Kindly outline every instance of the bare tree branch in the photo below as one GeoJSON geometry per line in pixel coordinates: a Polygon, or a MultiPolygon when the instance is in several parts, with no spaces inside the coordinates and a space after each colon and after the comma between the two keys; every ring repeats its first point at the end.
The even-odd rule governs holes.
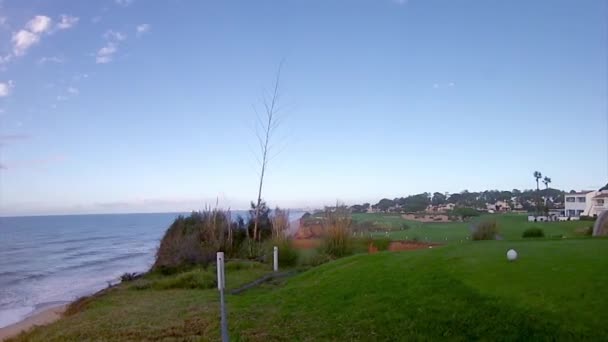
{"type": "Polygon", "coordinates": [[[262,101],[265,111],[264,119],[256,110],[256,117],[259,125],[262,131],[261,135],[256,132],[256,136],[260,145],[261,161],[261,166],[258,190],[257,202],[255,208],[255,215],[253,236],[254,240],[259,240],[259,234],[258,230],[260,211],[260,207],[262,200],[262,194],[264,179],[268,163],[270,159],[271,139],[274,133],[279,126],[281,122],[277,116],[278,104],[280,97],[280,81],[283,61],[280,62],[276,76],[272,92],[266,92],[262,101]]]}

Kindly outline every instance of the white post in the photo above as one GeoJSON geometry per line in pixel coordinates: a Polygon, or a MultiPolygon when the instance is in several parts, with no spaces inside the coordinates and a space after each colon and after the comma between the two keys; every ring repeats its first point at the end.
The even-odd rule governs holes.
{"type": "Polygon", "coordinates": [[[217,260],[216,258],[217,266],[217,276],[218,290],[223,290],[225,287],[224,266],[224,253],[222,252],[217,252],[217,260]]]}
{"type": "Polygon", "coordinates": [[[276,246],[274,246],[273,257],[273,269],[276,273],[278,270],[278,247],[276,246]]]}
{"type": "Polygon", "coordinates": [[[222,342],[229,342],[228,328],[225,305],[224,296],[225,283],[224,264],[224,252],[217,252],[216,258],[217,268],[217,275],[218,289],[220,293],[220,298],[221,332],[222,342]]]}

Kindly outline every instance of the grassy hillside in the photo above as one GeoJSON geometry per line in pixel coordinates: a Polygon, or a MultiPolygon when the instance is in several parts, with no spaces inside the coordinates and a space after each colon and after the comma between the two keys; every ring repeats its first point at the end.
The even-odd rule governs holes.
{"type": "MultiPolygon", "coordinates": [[[[465,241],[470,236],[471,232],[470,227],[480,220],[485,220],[492,219],[496,220],[499,226],[501,236],[506,240],[515,240],[520,239],[524,230],[533,227],[537,227],[543,229],[546,237],[578,237],[582,234],[575,232],[579,228],[593,226],[593,222],[581,221],[545,222],[528,222],[526,215],[509,214],[497,215],[484,215],[467,222],[447,222],[449,223],[433,222],[425,223],[414,221],[404,220],[399,214],[383,214],[379,213],[369,214],[353,214],[353,221],[358,222],[370,221],[383,225],[392,227],[395,231],[389,232],[388,236],[393,239],[412,239],[416,238],[422,241],[428,241],[444,243],[448,243],[465,241]],[[408,225],[409,229],[401,230],[404,224],[408,225]]],[[[374,235],[386,235],[383,233],[378,233],[374,235]]]]}
{"type": "MultiPolygon", "coordinates": [[[[264,286],[237,296],[228,296],[231,337],[236,341],[302,340],[307,341],[330,340],[406,340],[432,339],[471,340],[600,340],[608,336],[605,318],[608,312],[608,239],[565,239],[554,240],[468,242],[419,251],[354,256],[329,263],[310,270],[290,279],[284,284],[264,286]],[[512,263],[506,262],[505,253],[508,248],[518,249],[520,259],[512,263]]],[[[93,301],[84,311],[47,327],[40,328],[20,340],[104,340],[137,339],[218,340],[218,296],[215,290],[184,289],[160,290],[153,287],[136,291],[131,283],[93,301]]],[[[263,269],[254,268],[244,270],[228,269],[228,286],[234,286],[258,275],[263,269]]]]}

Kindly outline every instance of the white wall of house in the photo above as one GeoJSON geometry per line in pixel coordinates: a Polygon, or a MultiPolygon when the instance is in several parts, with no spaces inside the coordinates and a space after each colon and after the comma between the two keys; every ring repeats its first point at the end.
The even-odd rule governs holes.
{"type": "Polygon", "coordinates": [[[582,215],[591,216],[599,215],[602,212],[608,210],[608,197],[603,197],[608,195],[608,191],[604,190],[605,191],[594,191],[583,193],[569,194],[565,194],[565,202],[564,204],[566,217],[578,217],[582,215]]]}
{"type": "Polygon", "coordinates": [[[565,214],[566,217],[578,217],[584,214],[587,209],[587,205],[591,202],[592,194],[595,192],[588,192],[590,193],[585,193],[565,194],[564,204],[565,214]]]}
{"type": "Polygon", "coordinates": [[[604,190],[605,191],[599,191],[593,192],[593,194],[588,200],[588,204],[586,209],[583,215],[593,216],[598,215],[602,212],[608,210],[608,197],[603,197],[608,195],[608,191],[604,190]]]}

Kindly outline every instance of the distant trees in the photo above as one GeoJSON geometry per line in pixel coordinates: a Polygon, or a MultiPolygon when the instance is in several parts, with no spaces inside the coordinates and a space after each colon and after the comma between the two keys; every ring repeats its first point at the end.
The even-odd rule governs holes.
{"type": "Polygon", "coordinates": [[[369,203],[365,203],[361,205],[354,205],[350,207],[351,212],[354,213],[365,213],[369,209],[370,205],[369,203]]]}
{"type": "Polygon", "coordinates": [[[453,211],[452,213],[457,216],[461,218],[463,221],[468,219],[469,218],[480,216],[480,212],[472,208],[466,207],[456,207],[453,211]]]}
{"type": "Polygon", "coordinates": [[[428,193],[420,194],[409,196],[404,199],[402,207],[405,212],[418,212],[426,210],[426,209],[431,202],[431,199],[428,193]]]}
{"type": "MultiPolygon", "coordinates": [[[[545,185],[545,189],[540,190],[540,183],[538,189],[531,189],[521,190],[517,189],[507,190],[487,190],[480,192],[473,192],[466,190],[448,195],[440,192],[428,193],[424,193],[392,199],[384,198],[372,206],[375,210],[385,212],[393,211],[398,212],[418,212],[425,211],[428,205],[454,204],[458,207],[464,207],[482,210],[486,210],[486,203],[491,204],[496,204],[501,201],[512,208],[517,208],[532,212],[536,211],[541,213],[540,207],[542,203],[538,204],[538,196],[542,196],[546,199],[545,204],[546,208],[560,207],[563,203],[564,199],[564,191],[551,188],[549,186],[551,179],[547,177],[543,179],[543,183],[548,180],[545,185]]],[[[357,204],[350,207],[351,212],[355,213],[366,212],[369,207],[367,203],[362,205],[357,204]]]]}
{"type": "Polygon", "coordinates": [[[382,199],[373,207],[377,209],[378,210],[383,211],[387,211],[391,208],[395,206],[395,201],[385,198],[383,199],[382,199]]]}
{"type": "Polygon", "coordinates": [[[445,194],[438,192],[434,192],[431,201],[432,206],[433,205],[442,205],[447,203],[447,197],[445,194]]]}

